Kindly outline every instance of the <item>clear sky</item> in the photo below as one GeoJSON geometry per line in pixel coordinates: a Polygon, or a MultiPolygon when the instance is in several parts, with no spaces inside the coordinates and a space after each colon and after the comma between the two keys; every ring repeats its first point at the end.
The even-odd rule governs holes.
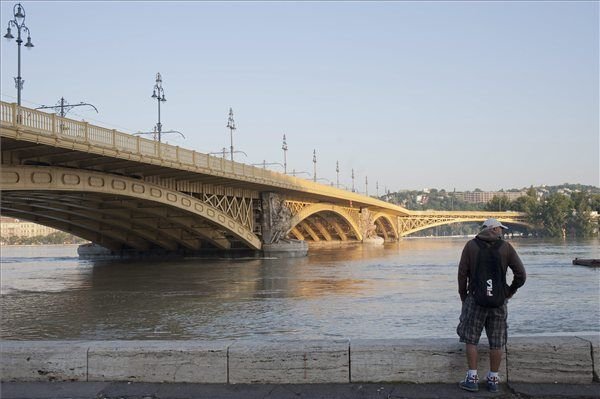
{"type": "MultiPolygon", "coordinates": [[[[55,105],[62,95],[69,103],[88,102],[99,108],[99,114],[80,106],[70,111],[69,116],[130,133],[152,130],[157,120],[157,103],[151,98],[156,72],[162,73],[166,101],[161,107],[163,130],[180,130],[187,139],[167,134],[163,141],[205,153],[229,147],[228,112],[231,106],[238,129],[234,132],[234,147],[248,154],[236,154],[236,160],[249,163],[283,162],[282,137],[285,132],[288,144],[288,169],[313,173],[312,152],[317,150],[317,177],[336,181],[335,161],[339,161],[341,185],[351,186],[351,168],[355,170],[357,188],[362,192],[368,175],[370,195],[384,190],[435,188],[463,190],[491,190],[566,183],[599,184],[599,2],[117,2],[47,2],[25,1],[26,19],[35,48],[22,52],[22,74],[25,84],[21,99],[24,106],[55,105]]],[[[1,39],[1,100],[16,103],[17,45],[1,39]]],[[[3,36],[15,2],[1,1],[1,19],[3,36]]]]}

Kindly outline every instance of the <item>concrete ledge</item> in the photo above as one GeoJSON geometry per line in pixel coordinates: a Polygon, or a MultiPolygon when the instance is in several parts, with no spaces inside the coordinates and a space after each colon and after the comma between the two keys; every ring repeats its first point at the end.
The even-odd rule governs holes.
{"type": "Polygon", "coordinates": [[[87,375],[87,354],[88,346],[86,342],[66,341],[0,341],[0,377],[2,381],[86,381],[87,375]]]}
{"type": "MultiPolygon", "coordinates": [[[[457,339],[416,339],[394,340],[352,340],[351,345],[351,382],[397,382],[420,383],[444,383],[457,382],[462,378],[466,368],[466,357],[464,344],[459,343],[457,339]]],[[[479,368],[483,370],[489,369],[489,353],[487,341],[483,340],[479,346],[479,368]]],[[[506,368],[504,358],[500,368],[502,374],[506,377],[506,368]]]]}
{"type": "MultiPolygon", "coordinates": [[[[285,384],[371,382],[455,383],[464,377],[466,363],[464,346],[455,339],[391,339],[387,340],[338,340],[261,342],[205,341],[0,341],[0,380],[24,382],[33,381],[115,381],[256,384],[285,384]]],[[[501,367],[501,378],[508,383],[532,383],[589,384],[600,379],[600,334],[591,336],[547,337],[509,337],[506,361],[501,367]]],[[[479,371],[483,374],[488,368],[487,343],[480,343],[479,371]]]]}
{"type": "Polygon", "coordinates": [[[510,382],[560,383],[573,384],[584,384],[593,382],[593,369],[592,348],[590,342],[576,337],[516,337],[509,339],[507,346],[507,355],[508,377],[510,382]]]}
{"type": "Polygon", "coordinates": [[[232,345],[229,349],[229,383],[349,383],[349,341],[345,340],[338,341],[286,341],[271,343],[259,343],[239,342],[232,345]]]}
{"type": "Polygon", "coordinates": [[[88,355],[88,381],[124,381],[222,383],[227,383],[227,349],[231,342],[224,342],[208,341],[204,342],[192,341],[100,341],[90,343],[88,355]]]}
{"type": "Polygon", "coordinates": [[[593,366],[593,382],[600,382],[600,333],[594,335],[583,335],[576,337],[590,343],[592,349],[591,353],[593,366]]]}

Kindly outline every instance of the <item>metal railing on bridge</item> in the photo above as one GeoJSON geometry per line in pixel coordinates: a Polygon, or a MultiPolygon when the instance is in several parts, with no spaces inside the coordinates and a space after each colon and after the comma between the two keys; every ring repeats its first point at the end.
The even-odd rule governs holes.
{"type": "Polygon", "coordinates": [[[77,148],[59,141],[63,140],[77,145],[80,151],[94,152],[126,159],[155,164],[235,179],[323,196],[329,201],[341,201],[353,203],[357,206],[372,206],[383,207],[401,214],[408,213],[404,208],[370,197],[300,178],[202,153],[172,145],[93,125],[83,121],[77,121],[29,108],[19,106],[15,103],[0,102],[0,121],[3,128],[14,129],[20,139],[61,147],[77,148]],[[47,142],[40,141],[38,137],[24,137],[26,132],[52,139],[47,142]]]}
{"type": "Polygon", "coordinates": [[[165,162],[195,166],[202,168],[215,169],[240,175],[265,178],[280,178],[279,173],[231,161],[175,146],[121,132],[114,129],[109,129],[47,113],[19,106],[15,103],[9,104],[2,101],[0,111],[0,119],[2,123],[16,128],[22,127],[39,134],[63,138],[84,144],[88,144],[107,149],[134,154],[146,157],[158,158],[165,162]]]}

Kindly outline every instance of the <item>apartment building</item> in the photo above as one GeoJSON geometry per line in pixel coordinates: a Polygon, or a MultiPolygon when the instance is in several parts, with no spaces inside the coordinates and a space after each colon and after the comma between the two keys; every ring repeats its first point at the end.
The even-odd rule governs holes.
{"type": "Polygon", "coordinates": [[[491,191],[478,191],[470,192],[455,192],[455,198],[462,201],[470,203],[486,203],[490,201],[494,196],[502,197],[506,197],[508,200],[512,201],[519,197],[526,195],[526,193],[521,191],[517,192],[491,191]]]}
{"type": "Polygon", "coordinates": [[[0,217],[0,237],[4,238],[16,236],[17,237],[25,237],[44,236],[52,233],[58,231],[58,230],[34,223],[17,219],[6,217],[0,217]]]}

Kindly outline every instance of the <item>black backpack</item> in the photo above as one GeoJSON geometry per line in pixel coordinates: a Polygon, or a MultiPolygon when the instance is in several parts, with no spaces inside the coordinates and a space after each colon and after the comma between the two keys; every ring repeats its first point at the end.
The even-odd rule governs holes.
{"type": "Polygon", "coordinates": [[[473,295],[477,305],[490,308],[500,307],[504,304],[506,297],[506,276],[502,268],[501,259],[499,249],[503,242],[501,239],[492,244],[475,237],[475,241],[479,247],[477,262],[470,284],[470,291],[473,295]]]}

